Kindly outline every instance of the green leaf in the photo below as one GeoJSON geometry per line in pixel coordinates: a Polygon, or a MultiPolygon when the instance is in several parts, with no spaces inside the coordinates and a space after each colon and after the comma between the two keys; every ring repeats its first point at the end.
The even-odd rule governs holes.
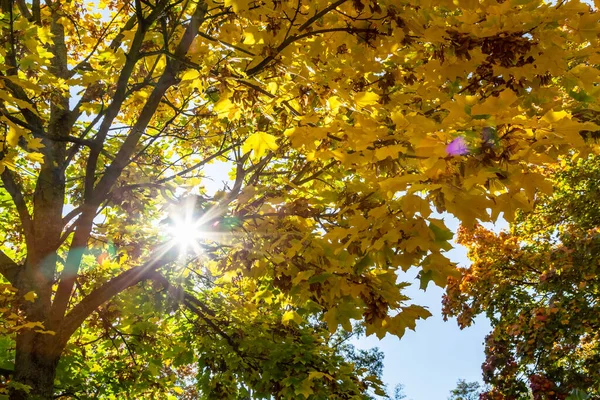
{"type": "Polygon", "coordinates": [[[306,398],[308,399],[314,392],[312,388],[312,383],[310,379],[305,379],[300,385],[296,387],[294,391],[296,395],[301,395],[306,398]]]}

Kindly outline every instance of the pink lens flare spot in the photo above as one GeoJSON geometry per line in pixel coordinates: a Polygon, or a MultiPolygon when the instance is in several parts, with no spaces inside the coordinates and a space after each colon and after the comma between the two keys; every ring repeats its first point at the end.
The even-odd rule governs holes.
{"type": "Polygon", "coordinates": [[[446,152],[450,155],[456,156],[465,155],[469,153],[469,150],[466,142],[464,138],[462,137],[457,137],[448,144],[446,148],[446,152]]]}

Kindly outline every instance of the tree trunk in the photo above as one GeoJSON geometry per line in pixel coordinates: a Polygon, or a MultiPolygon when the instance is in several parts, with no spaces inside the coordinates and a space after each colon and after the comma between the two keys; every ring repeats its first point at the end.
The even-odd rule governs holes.
{"type": "Polygon", "coordinates": [[[10,400],[33,399],[52,399],[54,391],[54,381],[56,374],[57,367],[61,352],[56,350],[55,341],[51,335],[38,333],[29,330],[18,333],[16,344],[16,355],[14,377],[14,381],[20,384],[28,385],[31,389],[28,393],[16,387],[10,394],[10,400]]]}

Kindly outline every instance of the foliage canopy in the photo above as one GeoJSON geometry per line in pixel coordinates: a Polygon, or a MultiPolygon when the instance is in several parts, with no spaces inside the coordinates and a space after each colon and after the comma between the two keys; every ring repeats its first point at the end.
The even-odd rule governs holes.
{"type": "Polygon", "coordinates": [[[522,213],[511,227],[510,232],[495,234],[481,227],[459,232],[459,240],[469,248],[469,256],[473,262],[471,268],[462,270],[460,279],[451,279],[447,289],[444,311],[447,316],[457,316],[461,327],[470,325],[475,314],[485,313],[492,323],[493,330],[486,340],[486,360],[483,366],[484,379],[493,386],[488,398],[502,394],[506,398],[518,398],[531,391],[535,399],[564,399],[575,390],[581,390],[593,398],[599,396],[600,380],[597,372],[600,367],[599,313],[598,304],[599,296],[600,236],[598,231],[600,224],[599,190],[600,186],[600,160],[597,156],[566,162],[547,171],[554,184],[554,194],[541,197],[532,213],[522,213]]]}
{"type": "Polygon", "coordinates": [[[336,347],[340,328],[351,330],[353,320],[361,321],[367,334],[400,336],[430,313],[402,294],[408,283],[397,281],[397,269],[417,268],[423,288],[431,282],[443,287],[456,268],[444,255],[453,235],[434,211],[451,213],[468,226],[503,215],[511,221],[517,209],[530,209],[537,196],[552,189],[541,169],[569,152],[592,152],[598,114],[598,12],[578,0],[550,4],[537,0],[377,1],[122,0],[78,1],[1,0],[0,30],[1,222],[4,333],[2,351],[9,352],[12,397],[52,397],[55,391],[104,397],[153,395],[222,397],[251,396],[351,398],[381,390],[372,357],[336,347]],[[162,220],[169,203],[175,203],[177,219],[197,224],[188,252],[169,238],[162,220]],[[231,166],[231,182],[215,193],[206,191],[206,166],[216,162],[231,166]]]}

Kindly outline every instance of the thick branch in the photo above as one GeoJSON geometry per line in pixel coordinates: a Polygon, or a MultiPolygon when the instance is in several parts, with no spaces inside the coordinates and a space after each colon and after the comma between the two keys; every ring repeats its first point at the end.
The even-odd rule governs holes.
{"type": "Polygon", "coordinates": [[[0,250],[0,274],[4,276],[7,281],[12,285],[16,286],[17,276],[20,266],[13,261],[13,260],[0,250]]]}
{"type": "Polygon", "coordinates": [[[97,162],[109,130],[114,120],[117,116],[126,97],[128,83],[138,59],[140,49],[142,45],[147,27],[160,15],[169,1],[161,1],[156,7],[144,23],[139,23],[123,68],[119,76],[113,100],[106,110],[104,117],[94,140],[95,146],[91,148],[86,165],[86,172],[84,188],[84,196],[85,202],[82,208],[82,214],[77,221],[77,225],[64,268],[53,303],[50,316],[51,326],[58,324],[66,310],[82,256],[82,252],[78,250],[86,247],[92,227],[94,218],[97,208],[105,196],[100,196],[92,201],[97,162]]]}
{"type": "Polygon", "coordinates": [[[153,271],[176,260],[178,256],[176,249],[163,248],[158,255],[154,256],[150,261],[144,264],[130,269],[124,272],[112,279],[93,291],[82,300],[66,315],[57,333],[59,346],[64,346],[72,335],[85,320],[89,316],[103,304],[119,294],[129,287],[134,286],[140,282],[150,278],[153,271]]]}
{"type": "Polygon", "coordinates": [[[148,26],[154,22],[167,5],[168,1],[161,1],[154,10],[143,23],[139,23],[128,53],[125,64],[119,76],[112,102],[107,108],[104,117],[94,140],[98,146],[90,152],[86,165],[86,176],[84,188],[84,195],[85,199],[89,204],[94,188],[97,164],[101,150],[109,130],[118,114],[127,95],[127,88],[129,80],[139,59],[139,53],[143,43],[148,26]]]}
{"type": "Polygon", "coordinates": [[[4,105],[0,105],[0,113],[16,125],[20,126],[26,129],[30,130],[35,137],[41,137],[45,134],[44,133],[43,131],[36,131],[37,128],[30,125],[26,122],[20,119],[8,112],[8,111],[4,105]]]}
{"type": "Polygon", "coordinates": [[[20,186],[15,179],[14,174],[9,169],[5,168],[1,175],[1,177],[4,187],[11,197],[19,215],[20,221],[22,226],[26,241],[28,244],[33,242],[34,237],[33,226],[33,222],[26,203],[20,186]]]}
{"type": "Polygon", "coordinates": [[[16,3],[21,13],[27,20],[32,21],[33,21],[33,17],[31,13],[28,8],[27,4],[25,0],[16,0],[16,3]]]}
{"type": "Polygon", "coordinates": [[[33,21],[39,25],[41,25],[41,13],[40,0],[32,0],[33,21]]]}
{"type": "Polygon", "coordinates": [[[215,313],[203,303],[199,300],[187,293],[182,289],[170,284],[170,282],[161,274],[157,272],[149,274],[151,279],[160,284],[168,291],[169,295],[179,302],[182,302],[186,307],[200,318],[221,337],[226,340],[229,345],[240,355],[239,351],[239,347],[235,341],[214,322],[215,313]]]}
{"type": "MultiPolygon", "coordinates": [[[[112,163],[107,169],[95,188],[93,188],[93,182],[96,171],[96,163],[99,152],[91,151],[86,170],[86,203],[80,216],[67,259],[56,294],[51,313],[51,326],[57,325],[65,313],[77,275],[82,256],[82,251],[72,251],[78,248],[85,248],[91,231],[95,211],[105,198],[123,170],[129,163],[139,141],[157,109],[164,94],[176,81],[176,75],[180,70],[182,63],[175,60],[167,63],[166,68],[144,106],[135,124],[112,163]]],[[[206,3],[200,2],[197,7],[185,31],[175,53],[179,58],[184,58],[204,19],[207,7],[206,3]]],[[[109,109],[102,123],[97,136],[99,143],[103,143],[109,128],[120,107],[112,104],[108,108],[114,107],[109,113],[109,109]]],[[[124,79],[123,85],[126,89],[128,75],[119,78],[119,82],[124,79]]],[[[145,25],[149,22],[147,17],[139,26],[145,25]]],[[[157,6],[150,15],[154,17],[157,6]]],[[[139,38],[143,39],[143,30],[139,38]]]]}
{"type": "Polygon", "coordinates": [[[298,30],[300,32],[308,28],[316,21],[323,17],[324,15],[333,10],[348,0],[338,0],[322,10],[318,12],[312,17],[299,27],[298,30]]]}
{"type": "Polygon", "coordinates": [[[136,15],[132,15],[131,17],[120,30],[119,34],[115,37],[109,46],[109,48],[115,50],[120,47],[121,44],[124,37],[125,37],[124,32],[131,30],[135,25],[137,21],[137,19],[136,15]]]}
{"type": "MultiPolygon", "coordinates": [[[[196,36],[200,26],[204,20],[207,7],[205,3],[199,3],[188,26],[187,27],[179,44],[175,52],[175,59],[169,60],[164,71],[144,106],[136,122],[115,158],[113,162],[108,168],[96,187],[94,197],[103,196],[110,191],[111,187],[116,181],[125,167],[128,165],[137,145],[158,107],[164,95],[171,86],[176,83],[176,76],[183,64],[180,60],[184,59],[193,40],[196,36]]],[[[95,198],[92,202],[97,203],[99,199],[95,198]]]]}

